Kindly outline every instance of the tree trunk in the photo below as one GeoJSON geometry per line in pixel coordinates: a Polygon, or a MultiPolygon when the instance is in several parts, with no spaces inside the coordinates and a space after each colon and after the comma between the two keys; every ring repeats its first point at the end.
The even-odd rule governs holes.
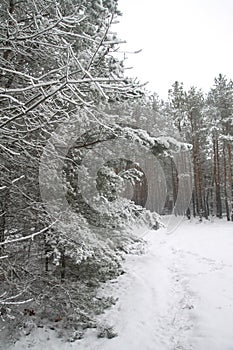
{"type": "Polygon", "coordinates": [[[217,137],[215,135],[213,140],[214,154],[214,175],[215,187],[216,199],[215,197],[216,203],[216,215],[218,218],[222,218],[222,211],[221,192],[221,184],[220,169],[219,150],[219,142],[217,137]]]}
{"type": "Polygon", "coordinates": [[[176,199],[177,201],[178,187],[178,176],[176,167],[174,166],[174,162],[172,158],[171,160],[171,168],[172,180],[173,196],[173,207],[175,207],[176,199]]]}
{"type": "Polygon", "coordinates": [[[232,151],[230,143],[229,142],[227,146],[228,154],[228,163],[229,167],[228,172],[229,184],[230,190],[231,208],[231,221],[233,221],[233,179],[232,162],[232,151]]]}
{"type": "MultiPolygon", "coordinates": [[[[6,189],[2,191],[2,198],[0,198],[0,242],[4,242],[5,238],[6,223],[7,207],[7,202],[9,199],[9,191],[10,190],[6,189]]],[[[1,246],[0,249],[0,251],[2,251],[4,250],[4,246],[1,246]]]]}
{"type": "Polygon", "coordinates": [[[61,255],[61,282],[64,282],[65,278],[65,277],[66,261],[64,252],[62,252],[61,255]]]}
{"type": "Polygon", "coordinates": [[[227,221],[230,221],[230,214],[228,201],[227,184],[227,169],[226,152],[226,144],[224,141],[223,149],[223,153],[224,169],[224,194],[225,206],[227,218],[227,221]]]}
{"type": "Polygon", "coordinates": [[[195,191],[193,191],[192,196],[193,211],[193,216],[196,217],[196,213],[195,198],[195,191]]]}

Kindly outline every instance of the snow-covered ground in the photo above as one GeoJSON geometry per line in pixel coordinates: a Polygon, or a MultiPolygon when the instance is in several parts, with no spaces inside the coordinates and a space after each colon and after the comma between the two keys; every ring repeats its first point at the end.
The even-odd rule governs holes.
{"type": "Polygon", "coordinates": [[[139,256],[129,255],[125,263],[125,269],[126,273],[114,281],[109,282],[100,293],[116,296],[119,299],[115,306],[99,317],[99,323],[113,326],[119,336],[111,339],[97,338],[95,330],[88,330],[84,339],[71,343],[63,343],[53,336],[53,332],[49,330],[39,329],[16,344],[12,349],[17,350],[29,349],[44,350],[66,350],[70,349],[79,350],[188,350],[233,350],[233,224],[217,220],[213,223],[209,222],[202,223],[185,221],[169,236],[164,229],[149,232],[145,237],[148,242],[148,248],[146,254],[139,256]]]}

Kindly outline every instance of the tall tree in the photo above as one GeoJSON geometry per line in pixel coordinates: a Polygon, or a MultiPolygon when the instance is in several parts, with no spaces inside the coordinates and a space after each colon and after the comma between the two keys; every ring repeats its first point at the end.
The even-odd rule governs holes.
{"type": "Polygon", "coordinates": [[[213,137],[214,157],[214,174],[216,193],[217,216],[221,217],[222,206],[221,201],[221,181],[224,187],[224,199],[227,218],[230,219],[230,209],[232,198],[232,126],[233,104],[233,87],[231,79],[228,81],[226,77],[220,74],[214,81],[214,85],[209,94],[208,97],[209,108],[211,109],[213,137]],[[220,147],[223,151],[223,161],[221,162],[219,151],[220,151],[220,147]],[[221,165],[222,163],[223,171],[221,171],[221,165]],[[221,180],[222,177],[223,182],[221,180]]]}
{"type": "MultiPolygon", "coordinates": [[[[62,171],[67,189],[67,198],[72,205],[75,185],[71,181],[72,175],[78,167],[75,157],[80,158],[73,148],[66,154],[57,154],[67,141],[67,135],[74,122],[83,130],[75,145],[80,148],[77,153],[90,147],[90,139],[95,143],[101,142],[105,139],[120,137],[131,132],[124,132],[120,126],[115,124],[113,115],[105,112],[106,104],[141,96],[138,85],[125,78],[123,64],[115,58],[114,53],[119,42],[115,34],[111,32],[111,23],[119,13],[116,0],[83,1],[79,0],[58,1],[44,0],[35,1],[27,0],[3,0],[0,4],[0,144],[0,237],[1,255],[0,278],[2,290],[0,304],[7,305],[11,302],[22,304],[36,298],[42,309],[46,309],[46,295],[51,295],[60,287],[58,294],[63,299],[53,305],[57,312],[72,311],[77,320],[81,312],[80,302],[75,303],[72,298],[77,298],[77,276],[81,276],[76,267],[84,264],[86,271],[85,279],[93,271],[95,279],[108,278],[119,270],[120,252],[131,239],[127,232],[119,229],[135,217],[136,207],[130,202],[125,203],[119,202],[114,211],[110,204],[108,209],[102,216],[102,226],[91,230],[86,216],[79,210],[74,220],[64,212],[55,221],[44,204],[39,185],[39,169],[42,155],[49,139],[54,156],[58,155],[58,161],[65,162],[62,171]],[[51,141],[60,125],[64,126],[63,133],[54,147],[51,141]],[[113,272],[106,268],[105,277],[103,271],[106,264],[112,267],[113,272]],[[74,281],[74,269],[76,274],[76,285],[74,281]],[[102,267],[101,274],[96,266],[102,267]],[[66,291],[70,292],[68,302],[66,291]],[[66,176],[67,167],[71,172],[66,176]],[[65,282],[70,277],[72,283],[65,282]],[[61,281],[66,287],[60,286],[61,281]]],[[[54,187],[58,182],[58,175],[52,161],[48,166],[54,178],[54,187]]],[[[135,132],[135,139],[141,139],[135,132]]],[[[54,303],[51,297],[50,306],[54,303]]],[[[52,191],[50,186],[48,194],[52,191]]]]}

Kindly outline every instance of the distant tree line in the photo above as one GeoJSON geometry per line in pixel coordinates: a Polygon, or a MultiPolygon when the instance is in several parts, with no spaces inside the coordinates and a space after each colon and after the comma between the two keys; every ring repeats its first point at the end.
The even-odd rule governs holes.
{"type": "Polygon", "coordinates": [[[221,74],[214,81],[213,86],[207,94],[195,87],[191,87],[187,92],[184,88],[183,83],[176,81],[169,90],[167,101],[163,101],[156,94],[144,97],[139,101],[128,102],[126,109],[130,110],[131,115],[136,121],[138,125],[142,125],[154,135],[170,135],[181,141],[190,145],[190,158],[192,165],[192,199],[188,208],[184,206],[176,207],[177,196],[179,189],[179,172],[173,158],[172,152],[167,158],[161,158],[163,170],[167,183],[167,196],[164,207],[160,206],[162,199],[158,194],[158,186],[159,171],[155,179],[154,196],[154,202],[146,205],[152,210],[156,210],[162,213],[170,213],[174,210],[175,214],[186,214],[209,219],[212,215],[221,218],[225,217],[229,221],[233,221],[233,161],[232,157],[233,147],[233,82],[221,74]]]}

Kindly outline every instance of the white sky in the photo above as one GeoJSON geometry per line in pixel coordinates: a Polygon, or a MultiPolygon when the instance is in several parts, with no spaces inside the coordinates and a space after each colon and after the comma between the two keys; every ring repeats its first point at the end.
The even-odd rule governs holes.
{"type": "Polygon", "coordinates": [[[229,78],[233,78],[233,0],[119,0],[119,8],[123,14],[118,25],[114,26],[114,30],[117,31],[119,37],[127,41],[127,45],[122,45],[122,49],[134,51],[140,49],[144,50],[137,55],[129,54],[126,66],[134,68],[127,73],[131,76],[137,76],[142,82],[149,81],[148,89],[159,94],[162,98],[166,99],[168,90],[175,80],[184,82],[185,87],[189,88],[192,84],[206,91],[212,86],[214,78],[220,73],[225,74],[229,78]]]}

